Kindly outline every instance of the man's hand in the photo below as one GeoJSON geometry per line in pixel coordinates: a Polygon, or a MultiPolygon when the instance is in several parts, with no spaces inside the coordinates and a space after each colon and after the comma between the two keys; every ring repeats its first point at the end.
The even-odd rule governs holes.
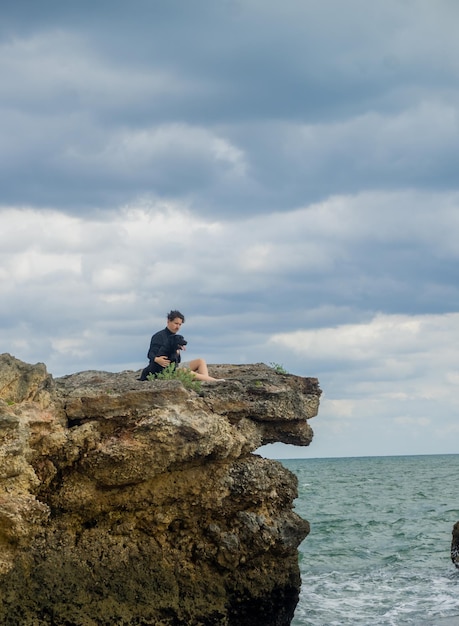
{"type": "Polygon", "coordinates": [[[154,361],[162,367],[164,368],[168,366],[171,362],[166,356],[159,356],[155,357],[154,361]]]}

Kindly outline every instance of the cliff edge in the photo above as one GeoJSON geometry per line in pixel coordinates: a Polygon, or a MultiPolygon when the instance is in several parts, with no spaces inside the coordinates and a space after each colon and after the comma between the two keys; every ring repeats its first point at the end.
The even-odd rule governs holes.
{"type": "Polygon", "coordinates": [[[279,463],[252,454],[261,445],[278,441],[308,446],[313,434],[307,420],[317,414],[321,392],[316,379],[282,374],[263,364],[209,366],[213,375],[226,378],[226,382],[203,384],[200,393],[187,390],[178,380],[138,382],[139,372],[126,371],[119,373],[88,371],[53,379],[42,364],[28,365],[5,353],[0,358],[0,623],[12,626],[134,626],[201,626],[289,625],[297,602],[300,584],[297,548],[309,531],[309,525],[293,511],[297,479],[279,463]]]}

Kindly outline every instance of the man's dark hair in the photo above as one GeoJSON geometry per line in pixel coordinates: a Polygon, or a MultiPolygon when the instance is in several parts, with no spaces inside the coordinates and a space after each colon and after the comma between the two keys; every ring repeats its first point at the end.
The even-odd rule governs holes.
{"type": "Polygon", "coordinates": [[[168,313],[167,318],[169,321],[173,321],[174,319],[179,318],[181,319],[183,323],[185,322],[185,318],[183,314],[180,311],[176,310],[172,310],[168,313]]]}

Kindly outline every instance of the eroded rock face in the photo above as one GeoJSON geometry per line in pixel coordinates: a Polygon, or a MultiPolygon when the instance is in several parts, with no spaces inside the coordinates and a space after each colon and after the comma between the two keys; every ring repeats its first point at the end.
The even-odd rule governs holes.
{"type": "Polygon", "coordinates": [[[452,534],[451,553],[451,559],[454,565],[459,569],[459,521],[457,521],[453,528],[452,534]]]}
{"type": "Polygon", "coordinates": [[[13,626],[163,625],[274,626],[290,624],[298,596],[300,582],[296,548],[309,531],[308,524],[292,511],[296,494],[296,478],[279,463],[252,454],[261,444],[278,441],[308,446],[313,436],[307,420],[317,414],[320,394],[317,380],[279,374],[263,364],[239,366],[213,365],[211,372],[227,382],[203,384],[201,394],[187,390],[177,381],[139,382],[139,372],[112,373],[88,371],[52,380],[43,364],[27,365],[6,354],[0,357],[0,623],[13,626]]]}

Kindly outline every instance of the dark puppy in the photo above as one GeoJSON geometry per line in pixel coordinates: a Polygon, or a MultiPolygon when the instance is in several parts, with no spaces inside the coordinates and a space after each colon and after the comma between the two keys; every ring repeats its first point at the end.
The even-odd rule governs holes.
{"type": "Polygon", "coordinates": [[[172,348],[173,348],[173,352],[170,358],[171,362],[180,363],[181,358],[180,355],[180,351],[186,346],[188,342],[184,338],[182,335],[176,334],[170,339],[172,348]]]}

